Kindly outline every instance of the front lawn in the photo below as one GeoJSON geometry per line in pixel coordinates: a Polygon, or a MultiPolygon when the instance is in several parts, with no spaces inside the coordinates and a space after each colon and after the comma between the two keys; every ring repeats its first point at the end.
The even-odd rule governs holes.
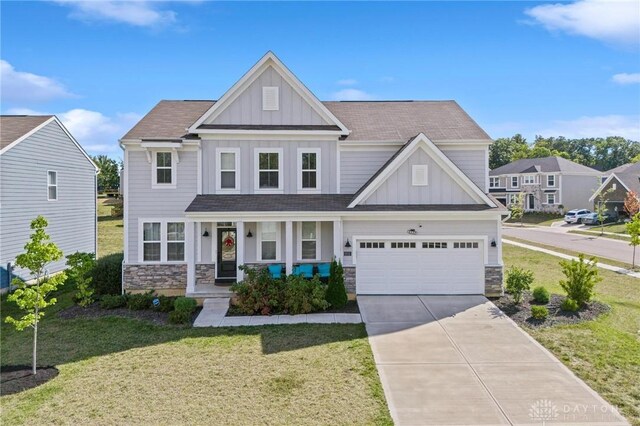
{"type": "MultiPolygon", "coordinates": [[[[550,350],[590,386],[622,412],[632,423],[640,426],[640,279],[630,277],[599,269],[603,281],[596,285],[597,299],[611,306],[611,312],[600,317],[596,320],[573,325],[551,327],[540,329],[526,329],[532,336],[550,350]]],[[[560,259],[549,255],[505,244],[503,248],[505,267],[514,265],[533,270],[535,274],[535,286],[542,285],[553,293],[564,294],[558,283],[563,276],[558,265],[560,259]]]]}
{"type": "MultiPolygon", "coordinates": [[[[563,221],[563,216],[558,214],[550,213],[541,213],[533,212],[531,213],[525,213],[522,218],[522,223],[524,224],[544,226],[551,226],[552,222],[563,221]]],[[[514,224],[520,224],[521,219],[515,220],[511,218],[507,220],[507,223],[514,224]]]]}
{"type": "MultiPolygon", "coordinates": [[[[49,311],[39,332],[39,365],[58,365],[60,375],[42,386],[15,395],[2,397],[1,424],[55,424],[62,423],[135,424],[390,424],[391,421],[363,325],[301,325],[215,329],[198,329],[156,325],[132,319],[108,318],[63,320],[53,312],[71,304],[69,290],[60,297],[59,304],[49,311]]],[[[19,333],[2,323],[1,357],[3,365],[30,363],[31,331],[19,333]]],[[[2,298],[2,318],[16,310],[2,298]]]]}
{"type": "Polygon", "coordinates": [[[123,251],[123,218],[116,218],[111,216],[111,204],[117,200],[110,198],[98,198],[98,250],[97,257],[101,257],[109,254],[123,251]]]}

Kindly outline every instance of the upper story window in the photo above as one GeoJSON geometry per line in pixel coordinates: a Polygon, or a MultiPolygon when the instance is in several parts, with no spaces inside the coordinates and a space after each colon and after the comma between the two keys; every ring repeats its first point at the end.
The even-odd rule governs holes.
{"type": "Polygon", "coordinates": [[[265,111],[275,111],[279,110],[279,87],[275,86],[270,87],[268,86],[263,87],[262,100],[262,109],[265,111]]]}
{"type": "Polygon", "coordinates": [[[555,187],[556,185],[556,176],[554,175],[547,175],[547,186],[550,187],[555,187]]]}
{"type": "Polygon", "coordinates": [[[428,165],[412,165],[412,186],[424,186],[428,185],[428,165]]]}
{"type": "Polygon", "coordinates": [[[162,188],[176,188],[176,159],[174,153],[167,151],[154,152],[153,159],[153,164],[152,171],[153,175],[152,179],[152,187],[157,189],[162,188]]]}
{"type": "Polygon", "coordinates": [[[220,191],[239,191],[240,187],[239,176],[240,178],[240,152],[239,148],[218,148],[216,151],[216,164],[217,176],[216,189],[220,191]]]}
{"type": "Polygon", "coordinates": [[[57,192],[58,187],[57,186],[57,171],[47,171],[47,193],[48,201],[54,201],[58,199],[57,192]]]}
{"type": "Polygon", "coordinates": [[[512,176],[511,179],[511,187],[515,187],[514,188],[519,186],[518,177],[519,176],[512,176]]]}
{"type": "Polygon", "coordinates": [[[297,181],[298,190],[315,192],[320,190],[320,149],[312,148],[305,148],[303,149],[298,149],[298,183],[297,181]]]}
{"type": "Polygon", "coordinates": [[[282,191],[282,161],[283,151],[280,147],[274,149],[256,149],[255,154],[255,163],[257,169],[255,175],[255,189],[258,191],[282,191]]]}
{"type": "Polygon", "coordinates": [[[535,182],[535,176],[533,175],[524,175],[522,178],[522,183],[525,184],[534,184],[535,182]]]}
{"type": "Polygon", "coordinates": [[[489,187],[492,188],[496,188],[500,187],[500,178],[498,177],[490,177],[489,180],[489,187]]]}

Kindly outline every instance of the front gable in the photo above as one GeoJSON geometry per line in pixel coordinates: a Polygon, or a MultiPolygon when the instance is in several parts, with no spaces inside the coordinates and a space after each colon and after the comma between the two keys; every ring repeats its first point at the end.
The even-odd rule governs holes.
{"type": "Polygon", "coordinates": [[[377,174],[358,191],[349,207],[353,207],[360,204],[388,204],[395,205],[416,204],[420,205],[445,204],[483,204],[496,207],[495,203],[484,193],[422,133],[407,143],[404,147],[381,168],[377,174]]]}

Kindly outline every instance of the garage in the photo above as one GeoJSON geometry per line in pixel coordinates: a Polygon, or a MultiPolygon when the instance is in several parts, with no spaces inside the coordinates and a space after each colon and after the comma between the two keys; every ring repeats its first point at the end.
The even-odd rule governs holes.
{"type": "Polygon", "coordinates": [[[485,243],[483,239],[430,239],[410,240],[398,238],[394,239],[363,239],[356,242],[356,293],[361,294],[484,294],[484,285],[485,243]]]}

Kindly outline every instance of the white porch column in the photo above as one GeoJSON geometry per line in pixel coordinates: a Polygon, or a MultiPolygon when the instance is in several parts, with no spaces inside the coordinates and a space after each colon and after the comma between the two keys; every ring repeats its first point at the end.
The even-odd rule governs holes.
{"type": "Polygon", "coordinates": [[[333,220],[333,244],[334,248],[333,250],[336,261],[341,261],[343,256],[343,245],[342,238],[343,240],[342,220],[333,220]]]}
{"type": "Polygon", "coordinates": [[[286,274],[289,275],[292,273],[293,265],[293,229],[291,220],[287,220],[285,223],[285,256],[286,274]]]}
{"type": "MultiPolygon", "coordinates": [[[[237,266],[244,265],[244,245],[245,235],[244,226],[244,222],[238,221],[236,224],[236,250],[237,248],[236,258],[237,266]]],[[[236,274],[237,272],[236,279],[238,282],[244,280],[244,272],[237,268],[236,274]]]]}
{"type": "Polygon", "coordinates": [[[186,293],[193,293],[195,290],[195,247],[194,234],[195,230],[194,221],[190,220],[185,220],[185,259],[187,262],[187,282],[186,293]]]}

